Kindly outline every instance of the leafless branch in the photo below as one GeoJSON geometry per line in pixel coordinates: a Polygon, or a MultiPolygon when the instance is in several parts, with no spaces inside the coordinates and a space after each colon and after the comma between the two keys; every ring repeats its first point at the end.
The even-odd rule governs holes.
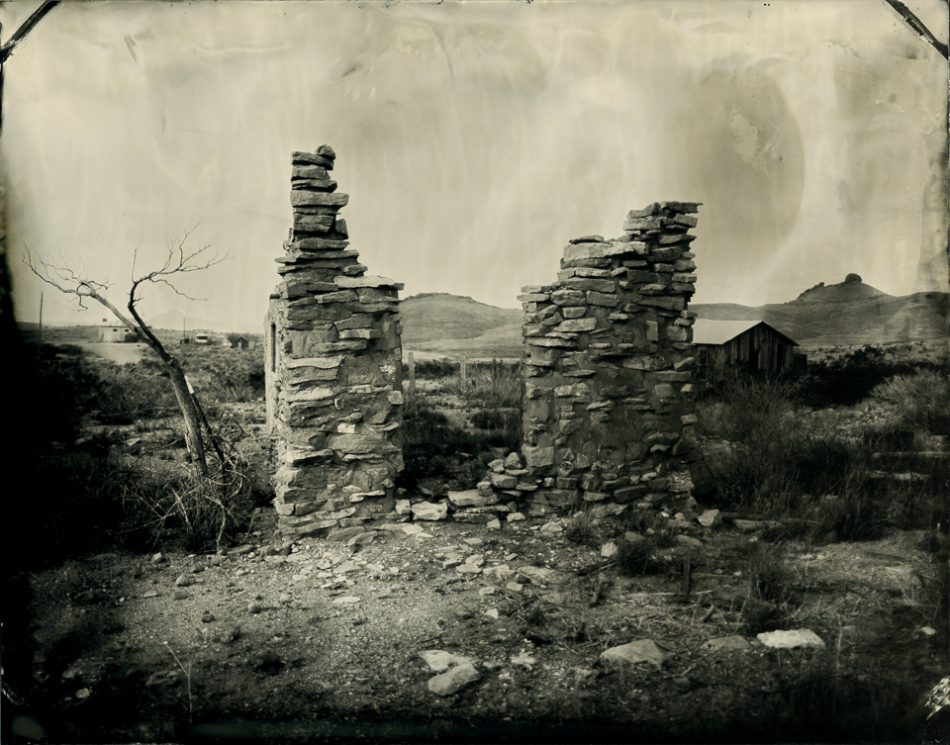
{"type": "Polygon", "coordinates": [[[8,57],[12,54],[16,47],[39,22],[48,13],[57,5],[60,3],[60,0],[45,0],[26,20],[14,33],[9,40],[0,47],[0,64],[6,61],[8,57]]]}
{"type": "Polygon", "coordinates": [[[884,0],[894,11],[898,13],[908,26],[935,49],[939,52],[944,59],[948,59],[948,44],[944,43],[937,39],[934,35],[920,19],[905,3],[900,0],[884,0]]]}

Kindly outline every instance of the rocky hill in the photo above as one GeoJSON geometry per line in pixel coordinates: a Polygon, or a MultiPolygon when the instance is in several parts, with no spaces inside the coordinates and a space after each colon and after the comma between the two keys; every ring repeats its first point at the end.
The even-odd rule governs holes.
{"type": "MultiPolygon", "coordinates": [[[[700,318],[724,320],[765,320],[804,346],[858,344],[878,344],[914,340],[937,339],[950,335],[950,293],[924,292],[903,296],[892,296],[864,283],[858,274],[849,274],[841,283],[827,285],[820,283],[806,290],[791,302],[756,306],[723,303],[690,305],[700,318]]],[[[521,352],[521,310],[502,309],[465,297],[444,293],[415,295],[404,301],[401,307],[404,348],[453,356],[465,354],[471,357],[519,357],[521,352]]]]}

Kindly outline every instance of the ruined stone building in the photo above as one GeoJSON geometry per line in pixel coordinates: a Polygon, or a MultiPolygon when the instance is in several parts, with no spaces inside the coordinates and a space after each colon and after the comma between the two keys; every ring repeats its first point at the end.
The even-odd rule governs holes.
{"type": "Polygon", "coordinates": [[[694,429],[692,314],[686,309],[695,281],[690,229],[697,224],[696,203],[662,202],[628,213],[620,238],[589,236],[569,241],[555,283],[524,288],[522,451],[496,461],[476,490],[453,493],[436,504],[409,493],[396,505],[395,478],[403,466],[400,431],[402,418],[401,353],[397,282],[368,275],[348,243],[347,227],[338,214],[348,201],[330,177],[336,154],[325,145],[314,153],[293,153],[291,188],[293,224],[279,268],[281,280],[270,301],[266,332],[267,419],[278,440],[278,468],[274,479],[280,531],[288,535],[319,534],[398,514],[421,519],[442,519],[450,510],[456,519],[474,522],[505,518],[523,509],[563,511],[587,504],[598,514],[616,514],[630,507],[649,509],[660,504],[679,509],[690,501],[691,482],[686,464],[694,429]]]}
{"type": "Polygon", "coordinates": [[[323,145],[313,153],[295,152],[292,157],[290,202],[294,220],[278,270],[281,279],[270,300],[266,326],[266,401],[268,426],[278,437],[278,467],[274,480],[279,527],[285,535],[321,534],[333,528],[357,525],[393,511],[395,478],[403,466],[401,446],[401,348],[397,293],[403,286],[385,278],[367,275],[356,250],[349,249],[346,222],[337,215],[348,200],[330,176],[336,157],[332,148],[323,145]]]}
{"type": "Polygon", "coordinates": [[[697,224],[696,203],[664,202],[629,212],[620,238],[585,237],[571,240],[565,249],[556,283],[527,287],[520,297],[524,307],[523,400],[523,456],[495,462],[479,490],[485,498],[557,509],[589,504],[599,513],[620,511],[630,504],[644,509],[663,502],[675,508],[690,498],[691,482],[685,460],[694,436],[692,314],[686,310],[696,279],[689,229],[697,224]]]}

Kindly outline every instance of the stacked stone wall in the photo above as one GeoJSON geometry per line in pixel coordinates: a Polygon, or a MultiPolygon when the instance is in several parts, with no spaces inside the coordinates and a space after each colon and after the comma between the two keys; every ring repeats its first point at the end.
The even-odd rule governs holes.
{"type": "Polygon", "coordinates": [[[334,529],[356,526],[393,512],[396,474],[402,470],[401,431],[402,412],[400,324],[398,314],[398,292],[403,286],[383,277],[368,276],[355,250],[349,248],[347,226],[338,213],[349,201],[330,176],[337,156],[331,148],[323,145],[313,153],[293,153],[290,198],[294,222],[279,267],[280,282],[270,301],[266,330],[267,420],[278,441],[278,466],[274,480],[279,528],[285,535],[324,534],[334,529]]]}
{"type": "Polygon", "coordinates": [[[493,463],[478,491],[487,499],[509,500],[515,505],[528,502],[536,509],[566,510],[588,502],[600,512],[620,512],[630,505],[646,509],[661,503],[678,508],[691,500],[691,482],[685,461],[694,437],[692,314],[686,309],[696,278],[689,230],[697,224],[698,203],[662,202],[628,213],[622,237],[608,240],[596,235],[575,239],[565,248],[556,283],[525,288],[520,298],[524,308],[523,401],[523,444],[521,453],[493,463]]]}

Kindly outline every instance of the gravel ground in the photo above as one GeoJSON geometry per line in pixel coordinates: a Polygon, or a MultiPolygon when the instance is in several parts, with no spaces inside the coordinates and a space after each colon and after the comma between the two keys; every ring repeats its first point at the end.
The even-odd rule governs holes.
{"type": "Polygon", "coordinates": [[[624,578],[612,567],[591,571],[601,560],[600,548],[568,543],[557,520],[529,520],[494,531],[455,523],[398,523],[339,541],[312,540],[293,546],[268,543],[259,535],[221,554],[152,556],[103,554],[33,574],[27,581],[32,681],[19,686],[25,703],[13,712],[18,733],[44,733],[52,741],[144,741],[249,737],[274,741],[439,740],[499,741],[725,739],[758,741],[835,734],[826,720],[835,704],[844,736],[876,721],[869,736],[893,737],[898,723],[915,737],[929,736],[917,705],[947,667],[945,629],[933,617],[934,567],[933,556],[915,548],[920,534],[902,533],[877,542],[788,547],[788,564],[794,598],[783,611],[781,628],[813,630],[824,642],[824,648],[767,649],[744,624],[740,609],[746,593],[740,550],[756,536],[726,528],[695,532],[694,543],[665,550],[666,571],[654,576],[624,578]],[[599,657],[606,649],[649,639],[660,657],[642,662],[611,663],[599,657]],[[449,681],[419,656],[426,649],[448,652],[449,681]],[[729,636],[745,637],[744,649],[709,650],[706,641],[729,636]],[[681,566],[691,552],[691,594],[684,596],[681,566]],[[441,696],[430,688],[460,683],[459,690],[441,696]],[[891,709],[906,711],[906,721],[894,722],[891,709]],[[875,700],[883,682],[891,694],[875,700]]]}

